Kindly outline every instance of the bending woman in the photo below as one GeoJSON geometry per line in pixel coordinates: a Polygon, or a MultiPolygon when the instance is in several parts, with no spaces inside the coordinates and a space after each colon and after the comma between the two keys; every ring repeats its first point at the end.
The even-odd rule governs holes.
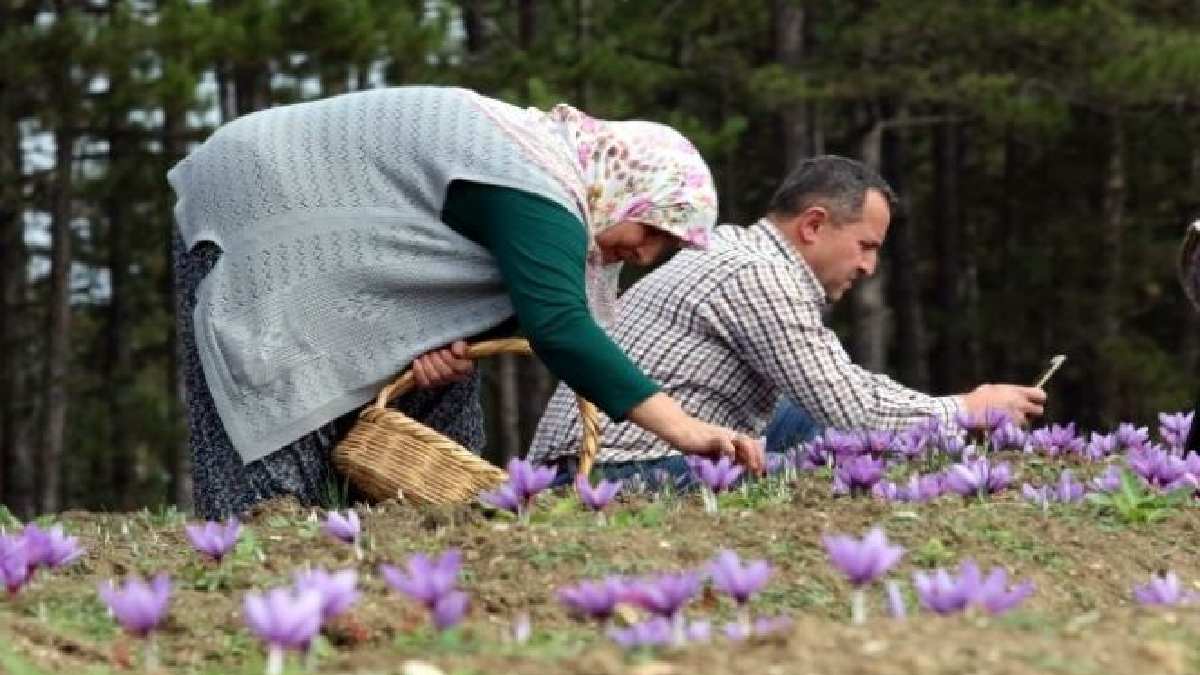
{"type": "Polygon", "coordinates": [[[688,416],[617,348],[600,326],[611,319],[621,263],[648,264],[679,245],[704,246],[718,210],[709,170],[690,142],[669,127],[646,122],[604,122],[562,104],[548,112],[521,109],[459,88],[403,87],[367,91],[256,112],[222,127],[167,174],[178,198],[175,266],[179,324],[187,389],[196,512],[207,519],[237,514],[266,498],[290,493],[306,503],[318,503],[332,483],[331,452],[361,408],[395,372],[413,363],[421,388],[396,403],[407,413],[477,452],[484,446],[478,376],[461,359],[462,339],[505,331],[514,319],[551,372],[616,420],[629,419],[687,453],[732,455],[755,471],[761,468],[761,450],[752,439],[688,416]]]}

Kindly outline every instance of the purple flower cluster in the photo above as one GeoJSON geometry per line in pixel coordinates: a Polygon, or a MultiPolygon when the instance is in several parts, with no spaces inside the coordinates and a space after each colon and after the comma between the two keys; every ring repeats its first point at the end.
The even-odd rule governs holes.
{"type": "Polygon", "coordinates": [[[1036,487],[1028,483],[1022,485],[1022,494],[1025,499],[1044,509],[1052,503],[1060,503],[1067,504],[1081,502],[1086,492],[1085,486],[1074,479],[1071,471],[1068,469],[1061,472],[1058,482],[1053,485],[1044,485],[1036,487]]]}
{"type": "Polygon", "coordinates": [[[39,568],[56,569],[69,564],[82,556],[85,551],[79,544],[76,537],[65,535],[61,525],[55,525],[46,530],[33,523],[28,523],[22,529],[21,533],[16,535],[0,535],[0,581],[11,596],[15,595],[23,586],[31,581],[39,568]]]}
{"type": "Polygon", "coordinates": [[[1051,457],[1069,454],[1082,454],[1085,446],[1085,440],[1077,435],[1075,422],[1071,422],[1066,425],[1053,424],[1049,427],[1035,429],[1029,433],[1029,443],[1033,451],[1040,451],[1046,455],[1051,457]]]}
{"type": "Polygon", "coordinates": [[[833,473],[833,493],[839,495],[849,494],[853,495],[869,493],[872,489],[882,478],[884,474],[884,460],[878,459],[869,454],[863,454],[838,460],[833,473]]]}
{"type": "Polygon", "coordinates": [[[977,565],[972,561],[968,560],[961,563],[957,575],[951,575],[947,570],[940,568],[930,573],[914,572],[913,581],[920,604],[929,611],[944,615],[964,611],[970,607],[976,607],[992,615],[1003,614],[1018,605],[1035,590],[1031,580],[1009,587],[1006,570],[994,567],[987,577],[983,577],[977,565]]]}
{"type": "Polygon", "coordinates": [[[380,572],[391,587],[426,607],[435,626],[440,630],[446,630],[458,624],[466,613],[468,606],[468,596],[456,586],[461,564],[461,552],[451,548],[435,560],[423,554],[414,554],[407,560],[405,572],[389,564],[380,565],[380,572]]]}
{"type": "Polygon", "coordinates": [[[744,467],[735,463],[729,456],[722,456],[717,462],[703,456],[687,455],[686,461],[693,475],[698,482],[715,494],[729,490],[743,474],[744,467]]]}
{"type": "Polygon", "coordinates": [[[992,464],[985,456],[974,460],[968,460],[948,468],[945,475],[944,484],[947,491],[966,497],[998,493],[1008,488],[1011,481],[1011,469],[1008,463],[992,464]]]}
{"type": "Polygon", "coordinates": [[[906,503],[924,503],[938,498],[946,493],[944,476],[939,473],[924,475],[913,473],[905,484],[898,484],[885,480],[876,484],[872,490],[873,495],[886,501],[906,503]]]}

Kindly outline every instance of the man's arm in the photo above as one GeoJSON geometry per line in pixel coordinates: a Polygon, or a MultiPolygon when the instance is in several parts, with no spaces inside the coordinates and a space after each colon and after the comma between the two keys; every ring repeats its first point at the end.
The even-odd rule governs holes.
{"type": "Polygon", "coordinates": [[[793,272],[782,265],[749,264],[731,278],[713,306],[741,356],[753,368],[824,425],[847,429],[855,428],[896,429],[905,427],[932,415],[948,422],[964,404],[958,396],[933,397],[903,386],[885,375],[872,373],[854,364],[834,333],[823,324],[819,299],[808,294],[793,272]]]}

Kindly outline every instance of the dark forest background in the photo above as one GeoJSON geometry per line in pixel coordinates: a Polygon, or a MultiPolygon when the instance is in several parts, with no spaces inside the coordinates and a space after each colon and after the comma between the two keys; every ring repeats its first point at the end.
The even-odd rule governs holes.
{"type": "MultiPolygon", "coordinates": [[[[173,198],[163,177],[167,169],[223,122],[265,107],[371,87],[418,83],[461,84],[511,102],[546,107],[564,100],[601,118],[647,118],[672,124],[692,137],[715,171],[725,221],[756,220],[778,181],[797,159],[817,153],[846,154],[878,166],[902,194],[905,211],[892,227],[880,273],[841,304],[831,319],[860,363],[932,393],[958,392],[984,381],[1030,382],[1054,352],[1071,357],[1050,386],[1049,418],[1099,429],[1127,419],[1152,424],[1157,411],[1190,408],[1198,386],[1198,321],[1174,280],[1174,258],[1185,224],[1200,216],[1200,3],[1193,0],[948,1],[940,0],[462,0],[110,0],[0,1],[0,500],[19,514],[74,508],[120,509],[190,500],[168,252],[173,198]]],[[[504,358],[486,366],[492,457],[499,461],[525,446],[553,382],[537,363],[504,358]]]]}

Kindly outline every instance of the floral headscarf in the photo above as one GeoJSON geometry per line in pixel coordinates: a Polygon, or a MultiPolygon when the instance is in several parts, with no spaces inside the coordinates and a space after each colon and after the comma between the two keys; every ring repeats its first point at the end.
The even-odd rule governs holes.
{"type": "Polygon", "coordinates": [[[617,263],[601,269],[600,256],[594,237],[625,220],[638,221],[678,237],[686,245],[705,248],[718,215],[717,196],[708,167],[693,145],[681,134],[668,126],[646,121],[611,122],[595,119],[568,105],[558,104],[547,113],[534,108],[522,109],[482,96],[477,99],[484,111],[538,163],[573,195],[590,234],[586,282],[593,311],[602,323],[610,323],[615,313],[616,281],[621,265],[617,263]]]}

